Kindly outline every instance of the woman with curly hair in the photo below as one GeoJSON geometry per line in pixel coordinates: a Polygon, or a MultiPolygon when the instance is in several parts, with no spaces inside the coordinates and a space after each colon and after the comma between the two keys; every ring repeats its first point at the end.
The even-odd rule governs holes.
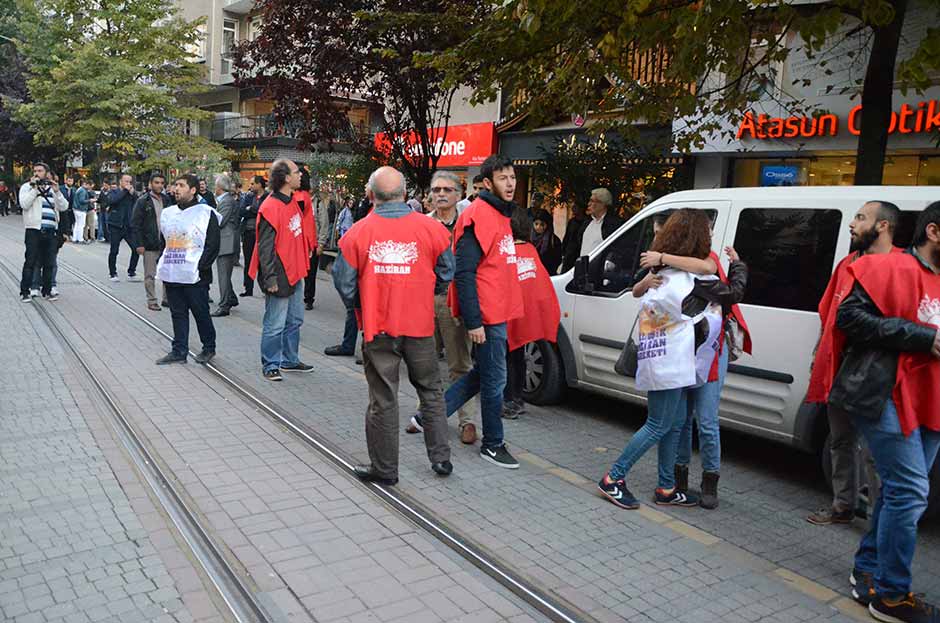
{"type": "Polygon", "coordinates": [[[743,296],[748,268],[734,256],[729,272],[729,286],[714,276],[703,276],[665,265],[662,256],[706,260],[711,254],[710,220],[704,211],[685,208],[672,213],[656,237],[650,250],[662,260],[634,287],[634,296],[642,299],[637,324],[639,331],[636,382],[637,388],[648,392],[648,416],[646,422],[628,443],[620,457],[597,485],[603,495],[621,508],[636,509],[640,504],[626,486],[625,479],[632,466],[654,445],[659,445],[659,475],[654,497],[656,503],[663,505],[693,506],[699,503],[698,495],[676,488],[675,471],[678,436],[686,422],[688,390],[705,384],[718,351],[723,319],[743,296]]]}

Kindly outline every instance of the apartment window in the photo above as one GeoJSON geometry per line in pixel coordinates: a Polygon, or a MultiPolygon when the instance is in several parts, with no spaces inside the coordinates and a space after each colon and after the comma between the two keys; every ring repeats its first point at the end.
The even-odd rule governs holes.
{"type": "Polygon", "coordinates": [[[248,32],[248,41],[254,41],[260,33],[262,25],[262,21],[261,17],[253,17],[249,23],[248,32]]]}
{"type": "Polygon", "coordinates": [[[223,22],[223,30],[221,54],[222,61],[221,64],[221,71],[224,76],[232,73],[232,51],[237,40],[237,34],[238,24],[236,20],[225,19],[223,22]]]}

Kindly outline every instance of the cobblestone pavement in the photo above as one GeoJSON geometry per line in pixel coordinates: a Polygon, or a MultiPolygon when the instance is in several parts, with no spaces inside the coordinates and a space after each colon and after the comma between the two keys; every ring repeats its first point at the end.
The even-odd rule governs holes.
{"type": "Polygon", "coordinates": [[[20,623],[110,621],[222,622],[194,569],[170,535],[162,516],[156,511],[116,441],[112,439],[101,411],[84,386],[84,380],[34,311],[18,302],[15,289],[4,274],[0,275],[0,345],[0,471],[0,610],[4,621],[20,623]]]}
{"type": "MultiPolygon", "coordinates": [[[[621,403],[575,393],[566,405],[545,409],[532,407],[520,420],[506,423],[508,443],[524,464],[518,472],[504,472],[479,460],[476,449],[461,446],[454,436],[455,474],[446,480],[432,478],[419,437],[402,436],[401,489],[527,576],[602,621],[746,621],[849,620],[867,616],[845,599],[847,574],[862,525],[831,529],[807,525],[805,513],[827,502],[812,457],[745,436],[725,435],[720,509],[711,513],[699,509],[620,511],[593,494],[593,485],[642,421],[642,412],[621,403]]],[[[301,355],[317,368],[315,374],[273,385],[259,379],[258,345],[262,298],[244,299],[231,317],[219,320],[219,364],[252,389],[297,416],[353,457],[366,458],[362,417],[367,400],[361,370],[348,358],[333,359],[321,356],[322,348],[339,340],[343,312],[329,281],[320,279],[317,309],[306,314],[301,355]]],[[[194,426],[178,414],[180,399],[166,399],[167,390],[187,389],[195,378],[213,388],[211,380],[191,364],[166,373],[147,366],[168,347],[159,337],[60,269],[61,308],[67,317],[95,318],[110,335],[93,344],[99,355],[120,370],[129,396],[152,421],[154,435],[171,430],[157,450],[165,457],[184,452],[194,426]],[[160,386],[143,394],[130,388],[147,382],[160,386]]],[[[203,448],[209,468],[191,487],[185,474],[196,465],[170,465],[202,504],[236,508],[247,518],[233,523],[243,528],[244,523],[282,521],[278,515],[254,504],[258,491],[211,477],[214,453],[203,448]]],[[[146,312],[142,283],[107,283],[105,246],[68,247],[60,255],[167,330],[169,313],[146,312]]],[[[937,530],[929,525],[923,531],[915,567],[915,588],[938,598],[937,530]]],[[[268,486],[281,480],[286,447],[310,467],[317,459],[287,440],[269,451],[283,460],[270,466],[268,486]]],[[[226,402],[221,389],[218,396],[198,405],[199,420],[220,408],[236,409],[257,428],[268,428],[258,415],[226,402]]],[[[651,454],[638,467],[632,482],[655,484],[655,457],[651,454]]],[[[402,389],[402,422],[410,415],[414,394],[405,382],[402,389]]],[[[21,247],[4,240],[0,245],[2,256],[18,259],[21,247]]],[[[361,554],[361,539],[349,534],[352,560],[361,554]]],[[[304,546],[317,555],[311,543],[286,543],[282,551],[304,546]]],[[[241,440],[248,432],[248,423],[229,431],[241,440]]],[[[383,512],[380,506],[365,513],[364,522],[383,512]]],[[[0,234],[10,238],[19,231],[4,226],[0,234]]]]}

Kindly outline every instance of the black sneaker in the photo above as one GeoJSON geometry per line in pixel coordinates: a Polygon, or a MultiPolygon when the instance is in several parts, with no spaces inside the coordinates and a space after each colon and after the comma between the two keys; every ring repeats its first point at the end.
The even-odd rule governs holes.
{"type": "Polygon", "coordinates": [[[869,605],[869,612],[876,620],[888,623],[940,623],[940,611],[935,606],[924,601],[923,596],[910,593],[898,601],[875,595],[869,605]]]}
{"type": "Polygon", "coordinates": [[[314,367],[301,362],[298,362],[297,364],[286,366],[288,365],[282,365],[279,369],[283,372],[290,372],[309,373],[314,371],[314,367]]]}
{"type": "Polygon", "coordinates": [[[517,407],[515,403],[511,401],[505,401],[503,407],[501,417],[508,420],[514,420],[519,418],[520,412],[517,407]]]}
{"type": "Polygon", "coordinates": [[[186,355],[180,355],[172,352],[161,358],[156,361],[156,365],[165,365],[177,363],[185,363],[187,359],[186,355]]]}
{"type": "Polygon", "coordinates": [[[876,597],[873,574],[856,569],[854,569],[850,575],[849,581],[852,587],[852,595],[854,600],[860,604],[867,607],[876,597]]]}
{"type": "Polygon", "coordinates": [[[20,298],[21,302],[25,303],[29,303],[32,302],[32,297],[27,294],[28,295],[21,295],[20,298]]]}
{"type": "Polygon", "coordinates": [[[670,493],[666,493],[662,488],[656,488],[654,496],[656,505],[671,505],[689,507],[699,505],[699,496],[689,491],[680,491],[674,488],[670,493]]]}
{"type": "Polygon", "coordinates": [[[272,381],[282,381],[283,377],[279,369],[276,369],[263,372],[263,376],[265,380],[272,381]]]}
{"type": "Polygon", "coordinates": [[[453,471],[453,464],[449,461],[444,461],[442,462],[432,463],[431,467],[434,472],[439,475],[445,477],[450,475],[453,471]]]}
{"type": "Polygon", "coordinates": [[[200,353],[196,355],[194,359],[197,363],[204,364],[209,363],[214,357],[216,353],[215,350],[209,350],[203,349],[200,353]]]}
{"type": "Polygon", "coordinates": [[[355,352],[346,350],[340,345],[337,345],[328,347],[324,350],[324,354],[328,356],[354,356],[355,352]]]}
{"type": "Polygon", "coordinates": [[[640,507],[639,501],[633,495],[626,486],[624,479],[613,481],[609,481],[606,475],[598,482],[598,488],[603,495],[610,501],[617,506],[626,509],[634,510],[640,507]]]}
{"type": "Polygon", "coordinates": [[[520,465],[516,459],[510,454],[506,448],[505,444],[494,448],[481,448],[480,454],[481,458],[500,467],[508,469],[518,469],[520,465]]]}

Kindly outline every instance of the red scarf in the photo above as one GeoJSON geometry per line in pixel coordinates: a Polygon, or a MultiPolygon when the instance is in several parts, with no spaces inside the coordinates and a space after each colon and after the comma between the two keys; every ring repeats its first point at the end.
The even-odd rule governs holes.
{"type": "MultiPolygon", "coordinates": [[[[275,244],[276,253],[284,268],[288,281],[291,287],[308,275],[309,267],[310,250],[303,226],[303,215],[297,202],[296,192],[288,203],[284,203],[272,193],[260,206],[259,215],[273,227],[276,233],[275,244]]],[[[258,250],[260,219],[256,225],[256,238],[254,251],[248,273],[252,279],[257,279],[259,268],[258,250]]]]}
{"type": "MultiPolygon", "coordinates": [[[[901,318],[923,325],[940,329],[940,276],[924,268],[918,259],[907,253],[893,253],[887,255],[862,257],[848,268],[849,275],[859,283],[885,317],[901,318]]],[[[925,427],[933,431],[940,431],[940,361],[928,353],[901,352],[898,358],[896,381],[892,396],[896,406],[902,431],[906,436],[919,427],[925,427]]]]}
{"type": "MultiPolygon", "coordinates": [[[[813,362],[809,384],[805,401],[811,403],[825,403],[828,399],[829,393],[836,374],[845,342],[844,335],[835,328],[838,307],[850,293],[855,281],[849,273],[849,268],[859,257],[858,252],[853,252],[839,262],[821,299],[818,308],[821,324],[821,331],[813,362]]],[[[891,253],[901,253],[902,249],[892,247],[891,253]]]]}
{"type": "MultiPolygon", "coordinates": [[[[730,316],[733,317],[744,334],[743,349],[745,353],[752,354],[752,341],[750,332],[741,310],[738,304],[733,304],[730,316]]],[[[710,257],[716,264],[720,280],[726,285],[729,283],[727,275],[721,263],[718,255],[714,251],[710,253],[710,257]]],[[[708,382],[713,382],[719,379],[718,369],[719,365],[719,357],[716,356],[709,373],[708,382]]],[[[723,319],[722,334],[722,338],[719,345],[719,356],[726,346],[725,333],[728,318],[723,319]]]]}
{"type": "Polygon", "coordinates": [[[518,279],[521,288],[524,307],[524,316],[509,321],[507,325],[508,347],[511,352],[529,343],[544,339],[555,344],[560,321],[560,308],[550,276],[540,260],[536,247],[527,242],[516,242],[516,263],[518,279]]]}

